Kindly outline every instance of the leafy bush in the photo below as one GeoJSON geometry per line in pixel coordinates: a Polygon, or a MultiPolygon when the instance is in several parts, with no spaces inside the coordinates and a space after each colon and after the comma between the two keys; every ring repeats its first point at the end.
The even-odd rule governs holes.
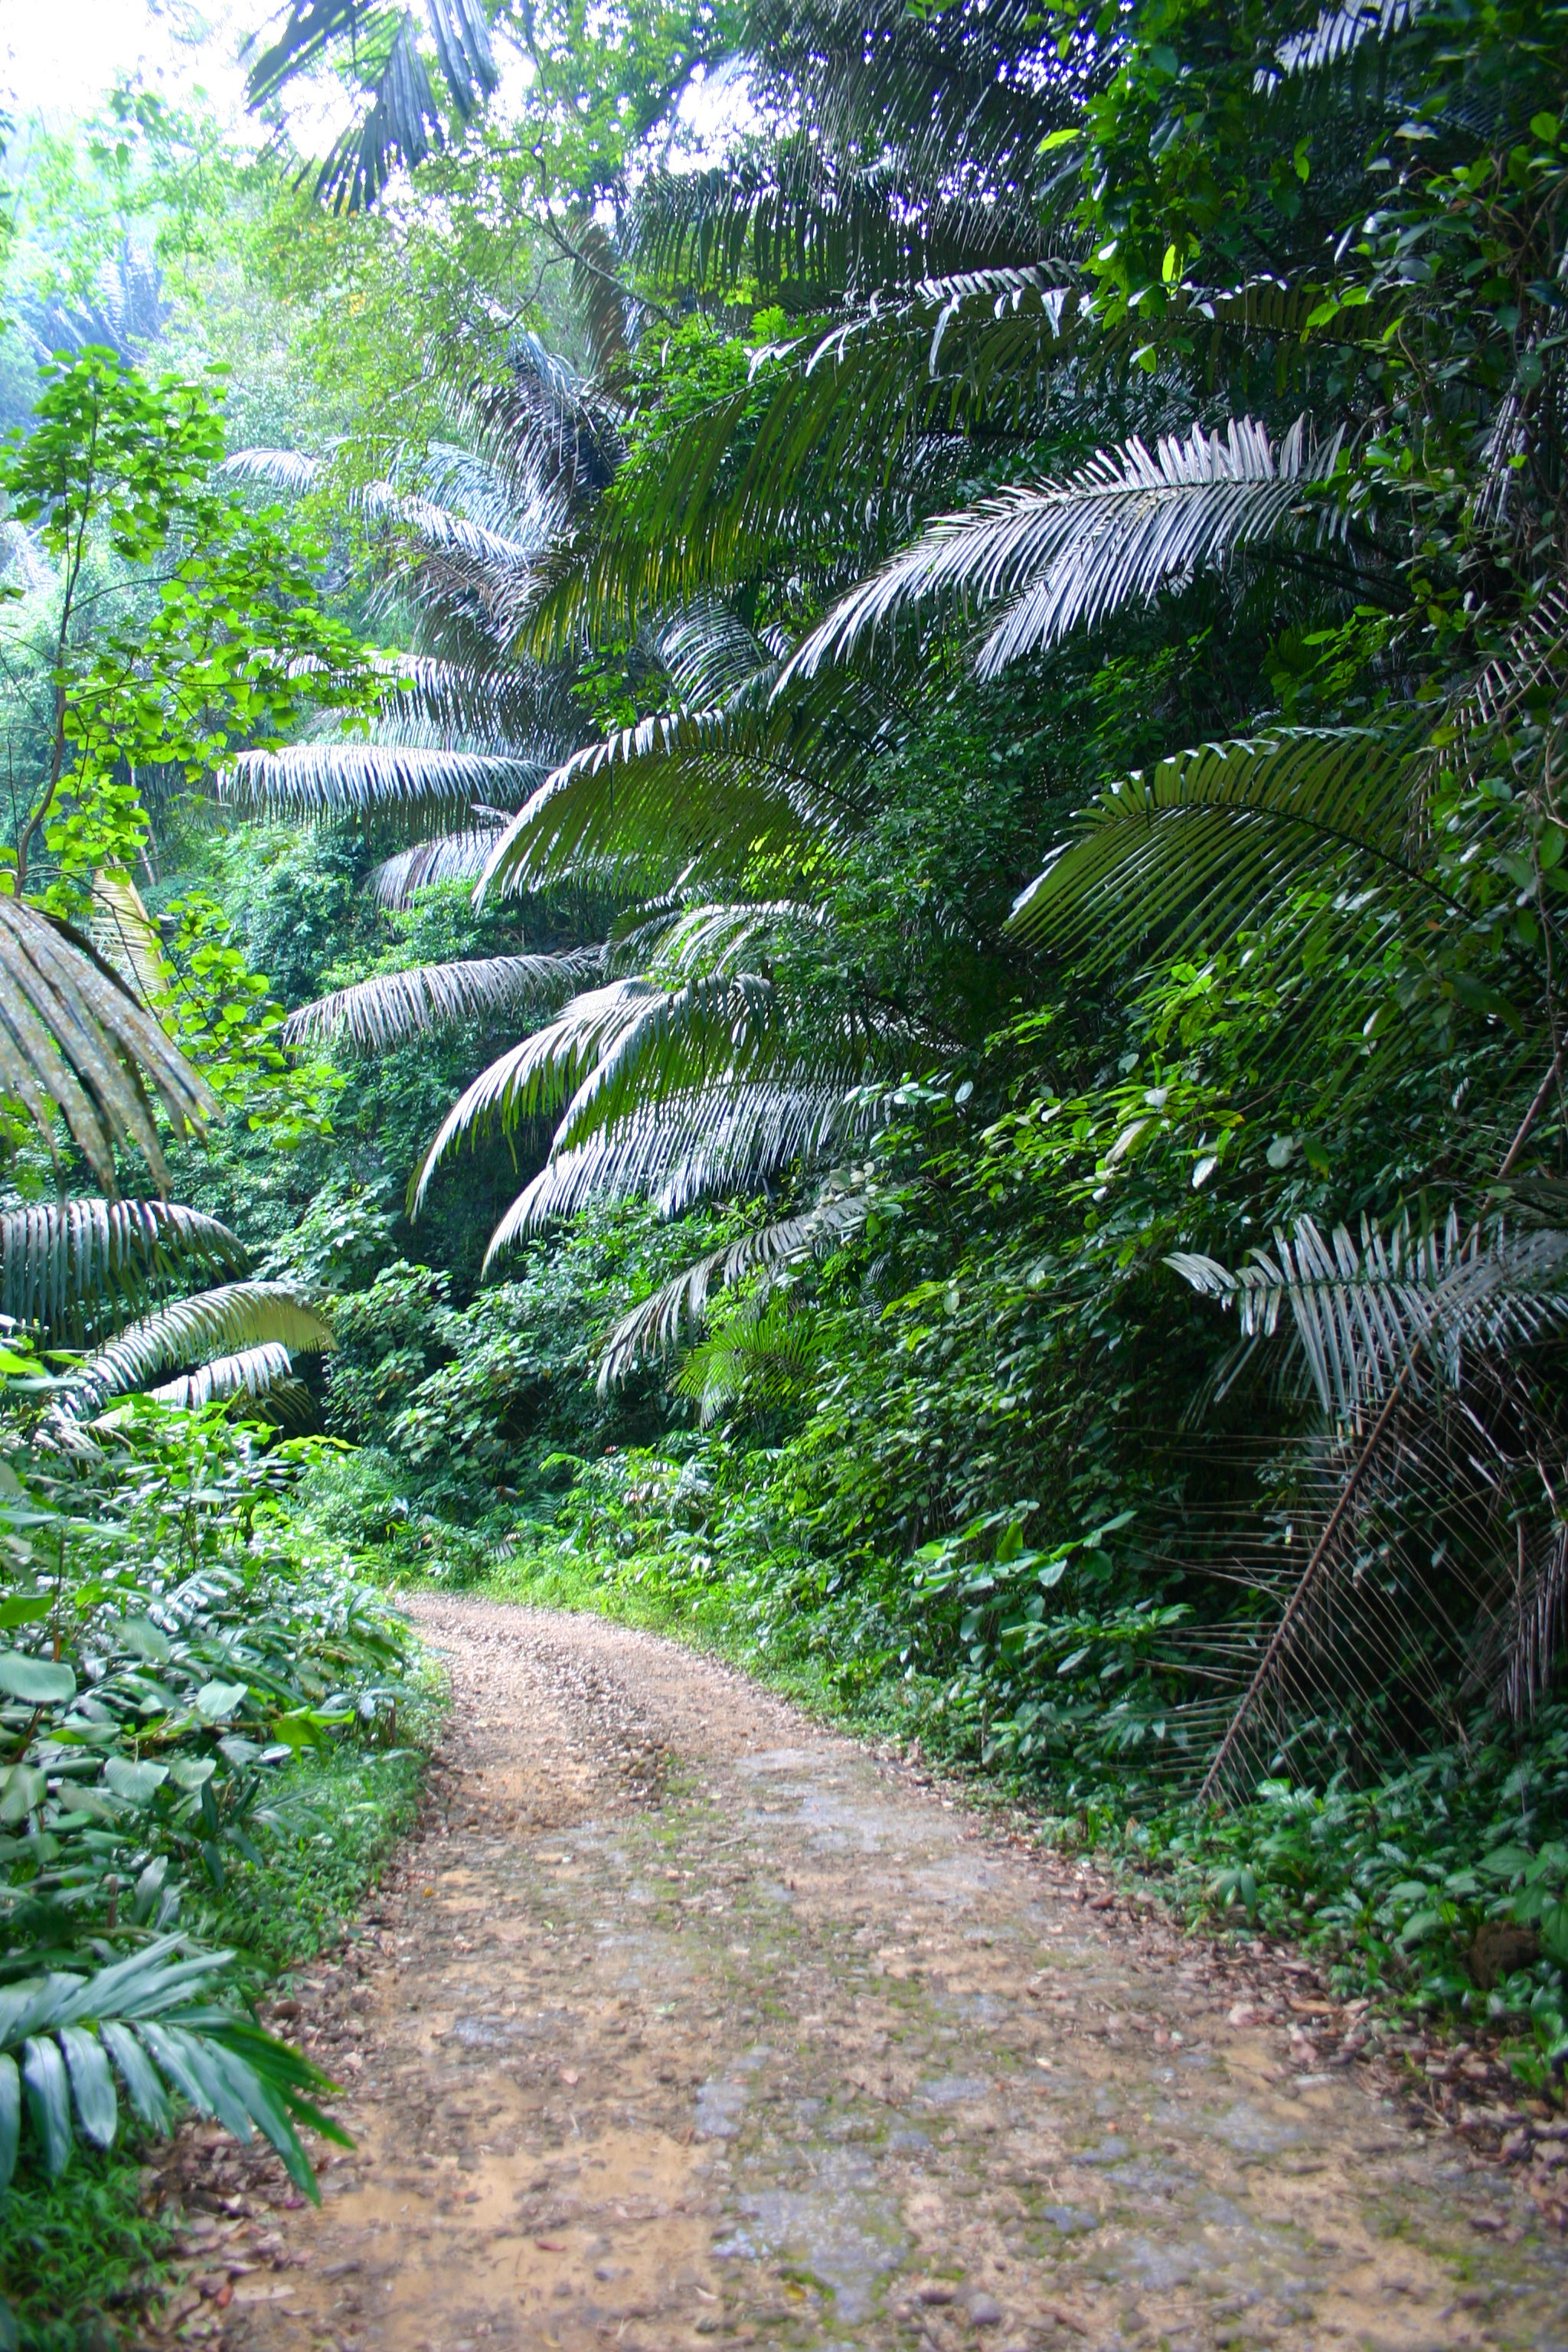
{"type": "MultiPolygon", "coordinates": [[[[342,2138],[320,2103],[335,2086],[310,2063],[259,2029],[245,2005],[272,1965],[302,1956],[354,1899],[412,1802],[419,1776],[407,1717],[425,1703],[410,1633],[300,1507],[300,1489],[331,1446],[230,1420],[220,1403],[195,1412],[134,1397],[88,1426],[60,1422],[24,1379],[0,1424],[0,2189],[5,2279],[28,2280],[26,2236],[52,2209],[48,2183],[87,2165],[81,2230],[108,2247],[148,2243],[125,2205],[135,2178],[109,2156],[125,2134],[169,2131],[184,2107],[272,2142],[296,2183],[315,2193],[300,2126],[342,2138]],[[323,1860],[317,1846],[324,1796],[345,1807],[323,1860]]],[[[64,2314],[74,2293],[64,2273],[49,2308],[64,2314]]]]}

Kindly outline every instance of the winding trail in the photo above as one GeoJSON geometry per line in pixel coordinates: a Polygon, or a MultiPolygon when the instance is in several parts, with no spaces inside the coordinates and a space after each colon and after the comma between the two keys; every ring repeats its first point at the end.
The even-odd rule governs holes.
{"type": "Polygon", "coordinates": [[[221,2340],[235,2352],[682,2351],[701,2342],[827,2347],[1568,2347],[1568,2265],[1502,2174],[1472,2166],[1452,2137],[1410,2129],[1403,2107],[1311,2054],[1328,2007],[1299,1969],[1300,1998],[1237,2002],[1238,1979],[1160,1922],[1091,1912],[1074,1864],[1043,1860],[948,1802],[910,1769],[826,1732],[723,1666],[606,1622],[443,1597],[416,1610],[451,1666],[456,1701],[425,1826],[369,1921],[360,1972],[316,1973],[315,2046],[352,2092],[342,2108],[359,2147],[327,2170],[324,2210],[289,2215],[293,2268],[244,2272],[225,2293],[221,2340]]]}

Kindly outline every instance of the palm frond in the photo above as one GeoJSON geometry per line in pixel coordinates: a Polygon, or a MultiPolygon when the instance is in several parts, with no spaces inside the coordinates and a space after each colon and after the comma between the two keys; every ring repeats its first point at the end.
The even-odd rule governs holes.
{"type": "Polygon", "coordinates": [[[1405,1217],[1386,1233],[1363,1217],[1359,1245],[1342,1225],[1326,1239],[1311,1218],[1300,1219],[1291,1234],[1275,1233],[1273,1251],[1257,1247],[1234,1273],[1207,1256],[1179,1252],[1165,1261],[1199,1292],[1236,1306],[1244,1348],[1275,1336],[1288,1309],[1293,1337],[1325,1414],[1351,1423],[1399,1382],[1419,1387],[1426,1360],[1457,1389],[1468,1354],[1513,1352],[1568,1328],[1568,1233],[1552,1230],[1464,1234],[1456,1210],[1440,1230],[1419,1233],[1405,1217]]]}
{"type": "Polygon", "coordinates": [[[623,1383],[639,1366],[672,1349],[688,1331],[701,1322],[709,1296],[763,1271],[770,1275],[840,1244],[863,1224],[870,1202],[861,1193],[836,1193],[797,1215],[770,1223],[700,1257],[625,1315],[605,1339],[597,1371],[597,1389],[602,1395],[623,1383]]]}
{"type": "Polygon", "coordinates": [[[647,1198],[663,1216],[677,1216],[700,1200],[742,1194],[789,1171],[805,1177],[864,1137],[885,1116],[886,1091],[858,1082],[858,1073],[842,1070],[830,1076],[721,1081],[684,1095],[666,1095],[652,1108],[636,1109],[570,1149],[553,1150],[545,1166],[512,1203],[491,1236],[485,1261],[487,1270],[510,1247],[593,1203],[647,1198]]]}
{"type": "Polygon", "coordinates": [[[481,742],[489,748],[520,751],[527,740],[530,756],[548,740],[557,745],[549,756],[539,757],[542,774],[557,764],[576,737],[559,741],[563,726],[580,727],[580,714],[564,695],[559,677],[523,662],[482,666],[420,656],[398,656],[393,688],[393,709],[420,723],[481,742]]]}
{"type": "Polygon", "coordinates": [[[1114,612],[1285,533],[1324,527],[1311,521],[1305,494],[1331,476],[1340,441],[1308,445],[1301,417],[1276,448],[1263,425],[1245,416],[1211,436],[1196,425],[1188,438],[1163,437],[1152,454],[1139,438],[1100,454],[1065,482],[1017,487],[969,509],[943,517],[841,603],[805,641],[784,675],[787,678],[847,656],[861,639],[911,605],[940,598],[973,609],[1005,601],[1007,609],[981,644],[976,667],[981,677],[993,677],[1010,661],[1054,643],[1076,626],[1100,625],[1114,612]]]}
{"type": "Polygon", "coordinates": [[[145,1391],[152,1401],[196,1411],[213,1402],[238,1397],[265,1398],[286,1383],[294,1386],[292,1356],[287,1347],[274,1340],[215,1360],[194,1371],[145,1391]]]}
{"type": "Polygon", "coordinates": [[[541,573],[537,595],[518,620],[521,642],[549,658],[590,635],[635,630],[651,615],[728,591],[777,562],[808,568],[815,593],[837,595],[868,562],[902,543],[951,480],[973,474],[974,434],[1037,433],[1049,415],[1049,387],[1089,331],[1089,314],[1079,293],[1043,270],[1020,274],[1010,289],[976,279],[922,290],[908,303],[869,306],[816,335],[758,354],[756,381],[710,403],[672,429],[659,464],[620,478],[615,506],[584,546],[570,545],[541,573]]]}
{"type": "MultiPolygon", "coordinates": [[[[177,2099],[248,2144],[258,2129],[278,2153],[290,2179],[317,2203],[321,2198],[297,2126],[307,2126],[343,2147],[353,2143],[314,2103],[337,2086],[310,2061],[209,1996],[212,1982],[232,1966],[233,1952],[190,1952],[184,1937],[171,1934],[87,1976],[60,1970],[22,1979],[0,1990],[0,2116],[28,2118],[46,2172],[56,2179],[68,2163],[76,2136],[100,2149],[113,2146],[121,2122],[115,2076],[140,2126],[165,2137],[174,2131],[177,2099]]],[[[0,2132],[0,2193],[9,2185],[19,2147],[16,2132],[0,2132]]]]}
{"type": "Polygon", "coordinates": [[[290,1284],[248,1280],[231,1284],[163,1305],[125,1329],[69,1374],[63,1394],[67,1410],[77,1418],[89,1418],[110,1397],[142,1387],[162,1370],[181,1363],[202,1365],[220,1355],[236,1355],[268,1344],[278,1344],[294,1354],[319,1352],[334,1346],[331,1326],[325,1314],[290,1284]]]}
{"type": "MultiPolygon", "coordinates": [[[[1386,40],[1407,27],[1420,12],[1424,0],[1351,0],[1351,5],[1323,7],[1310,28],[1280,40],[1275,48],[1279,70],[1287,76],[1314,72],[1342,63],[1367,39],[1386,40]]],[[[1260,86],[1269,86],[1274,77],[1265,72],[1258,77],[1260,86]]]]}
{"type": "Polygon", "coordinates": [[[1361,877],[1418,880],[1412,823],[1424,774],[1408,740],[1353,730],[1301,730],[1187,751],[1110,787],[1086,812],[1086,824],[1016,900],[1008,925],[1016,934],[1062,952],[1084,955],[1099,970],[1157,931],[1174,949],[1227,935],[1299,883],[1349,866],[1361,877]]]}
{"type": "Polygon", "coordinates": [[[541,785],[500,835],[479,887],[523,891],[570,873],[608,871],[639,877],[645,889],[668,888],[678,876],[714,882],[772,870],[793,879],[814,865],[826,845],[858,830],[868,811],[862,784],[874,756],[896,739],[888,711],[861,702],[824,710],[805,699],[760,706],[743,695],[734,704],[658,713],[572,755],[541,785]]]}
{"type": "Polygon", "coordinates": [[[365,887],[374,903],[392,909],[407,906],[421,889],[452,879],[476,879],[484,872],[500,838],[501,827],[498,826],[446,835],[417,843],[379,863],[367,877],[365,887]]]}
{"type": "Polygon", "coordinates": [[[554,1110],[605,1053],[634,1029],[649,1005],[662,1001],[664,992],[644,978],[617,981],[576,997],[553,1022],[525,1038],[495,1061],[471,1083],[444,1119],[416,1173],[409,1193],[410,1213],[417,1213],[437,1167],[454,1142],[482,1131],[497,1119],[503,1133],[510,1132],[521,1119],[554,1110]]]}
{"type": "Polygon", "coordinates": [[[216,1105],[207,1085],[181,1055],[157,1021],[135,999],[84,939],[16,898],[0,898],[0,1093],[19,1100],[47,1139],[57,1108],[106,1193],[115,1192],[114,1149],[118,1143],[135,1145],[162,1190],[168,1178],[143,1081],[162,1103],[177,1134],[200,1131],[216,1105]]]}
{"type": "Polygon", "coordinates": [[[803,308],[875,291],[885,300],[940,280],[1035,264],[1041,244],[1040,221],[1014,185],[1000,193],[982,189],[973,173],[967,188],[934,192],[919,184],[919,160],[885,152],[873,162],[832,156],[810,136],[782,142],[707,171],[651,173],[639,189],[630,226],[635,256],[659,276],[679,275],[682,283],[727,289],[747,277],[763,288],[785,289],[803,308]]]}
{"type": "MultiPolygon", "coordinates": [[[[340,41],[353,40],[355,73],[370,101],[364,116],[348,127],[317,177],[317,194],[341,210],[354,211],[374,205],[397,166],[416,166],[443,138],[442,119],[420,51],[413,13],[373,0],[295,0],[278,40],[254,62],[247,85],[247,102],[253,109],[279,97],[297,76],[320,66],[340,41]]],[[[426,15],[451,106],[462,120],[499,82],[486,17],[479,0],[426,0],[426,15]]]]}
{"type": "Polygon", "coordinates": [[[219,1222],[187,1207],[159,1201],[111,1200],[87,1197],[35,1204],[0,1215],[0,1315],[45,1331],[54,1345],[68,1344],[80,1335],[96,1308],[142,1297],[151,1282],[177,1271],[214,1275],[242,1273],[248,1255],[237,1236],[219,1222]]]}
{"type": "Polygon", "coordinates": [[[490,1023],[508,1013],[561,1001],[602,966],[603,955],[596,948],[548,955],[515,955],[421,967],[374,976],[299,1009],[288,1018],[283,1034],[290,1045],[344,1041],[359,1051],[381,1051],[409,1037],[473,1022],[490,1023]]]}
{"type": "Polygon", "coordinates": [[[788,1402],[816,1369],[821,1355],[821,1340],[809,1318],[792,1308],[790,1300],[774,1297],[752,1311],[750,1306],[691,1351],[674,1383],[679,1392],[698,1401],[701,1423],[710,1426],[727,1408],[742,1402],[753,1411],[788,1402]]]}
{"type": "Polygon", "coordinates": [[[244,752],[219,776],[219,793],[235,804],[323,814],[345,811],[402,813],[437,809],[463,813],[479,802],[510,805],[537,785],[539,764],[527,759],[446,749],[351,741],[297,744],[278,751],[244,752]]]}
{"type": "Polygon", "coordinates": [[[323,472],[322,462],[303,452],[257,446],[230,453],[217,468],[220,473],[267,484],[302,496],[319,486],[323,472]]]}

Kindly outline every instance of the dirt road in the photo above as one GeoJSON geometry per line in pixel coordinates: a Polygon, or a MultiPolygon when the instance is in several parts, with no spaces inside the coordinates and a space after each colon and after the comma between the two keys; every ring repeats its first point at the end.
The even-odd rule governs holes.
{"type": "Polygon", "coordinates": [[[369,1926],[358,1969],[319,1974],[303,1997],[359,2149],[327,2170],[324,2211],[289,2214],[284,2269],[243,2268],[206,2312],[233,2352],[679,2352],[701,2342],[827,2347],[1568,2347],[1568,2269],[1502,2171],[1472,2167],[1453,2137],[1423,2134],[1346,2066],[1307,1975],[1297,1999],[1240,2000],[1247,1989],[1159,1923],[1112,1920],[1075,1900],[1074,1869],[1018,1852],[898,1766],[824,1731],[725,1669],[616,1625],[456,1599],[421,1602],[418,1615],[450,1663],[457,1699],[430,1820],[369,1926]]]}

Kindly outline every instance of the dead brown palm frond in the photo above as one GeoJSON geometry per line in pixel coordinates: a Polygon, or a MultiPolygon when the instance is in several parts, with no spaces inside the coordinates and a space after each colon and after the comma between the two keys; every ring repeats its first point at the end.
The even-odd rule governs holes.
{"type": "Polygon", "coordinates": [[[361,1052],[383,1050],[407,1038],[468,1023],[492,1024],[508,1013],[558,1004],[603,967],[603,950],[591,947],[555,954],[511,955],[410,969],[374,976],[300,1008],[289,1016],[283,1032],[289,1044],[343,1042],[361,1052]]]}
{"type": "Polygon", "coordinates": [[[153,1014],[141,1004],[85,939],[19,899],[0,898],[0,1093],[18,1100],[47,1139],[58,1110],[106,1193],[116,1192],[114,1148],[131,1144],[142,1153],[161,1190],[169,1179],[146,1089],[149,1086],[178,1135],[200,1132],[216,1106],[209,1087],[180,1054],[153,1014]]]}
{"type": "Polygon", "coordinates": [[[103,867],[93,877],[91,932],[94,948],[127,983],[147,1009],[154,1010],[165,990],[161,935],[133,883],[121,868],[103,867]]]}

